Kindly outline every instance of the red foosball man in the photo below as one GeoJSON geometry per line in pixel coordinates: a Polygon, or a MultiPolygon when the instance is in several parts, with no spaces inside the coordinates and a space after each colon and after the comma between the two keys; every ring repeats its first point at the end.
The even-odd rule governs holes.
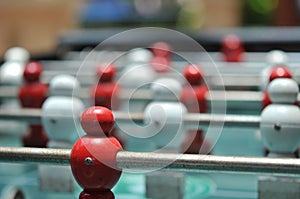
{"type": "Polygon", "coordinates": [[[228,34],[230,35],[227,35],[222,39],[221,50],[222,53],[224,58],[224,61],[229,62],[239,62],[243,61],[244,57],[244,50],[242,42],[239,37],[233,34],[228,34]]]}
{"type": "Polygon", "coordinates": [[[119,151],[123,150],[122,147],[116,138],[109,136],[110,132],[114,124],[114,118],[112,112],[107,108],[99,106],[87,108],[83,113],[81,119],[81,124],[83,129],[87,134],[79,139],[73,146],[71,154],[70,163],[73,175],[79,184],[83,189],[78,199],[114,199],[114,194],[110,191],[120,178],[122,171],[116,167],[116,156],[119,151]]]}
{"type": "MultiPolygon", "coordinates": [[[[91,97],[95,106],[102,106],[112,110],[117,110],[119,107],[119,98],[118,94],[119,94],[121,88],[120,87],[114,80],[115,75],[117,71],[116,67],[112,64],[102,64],[97,67],[96,72],[98,79],[98,84],[94,86],[92,86],[91,91],[91,97]]],[[[121,143],[123,147],[125,144],[125,140],[123,136],[122,136],[113,128],[110,135],[115,136],[121,143]]]]}
{"type": "MultiPolygon", "coordinates": [[[[45,100],[47,95],[48,89],[46,85],[40,82],[40,76],[43,70],[42,65],[38,62],[29,62],[25,67],[23,75],[24,79],[24,84],[20,87],[18,95],[22,107],[31,108],[41,108],[45,100]]],[[[24,147],[46,147],[48,140],[48,136],[44,131],[42,125],[36,124],[29,124],[29,132],[24,135],[22,139],[24,147]]]]}
{"type": "Polygon", "coordinates": [[[152,68],[157,72],[162,73],[170,71],[171,63],[171,55],[172,49],[170,45],[164,42],[156,42],[150,47],[153,54],[153,57],[150,64],[151,64],[152,68]]]}
{"type": "Polygon", "coordinates": [[[115,109],[115,111],[118,107],[118,94],[120,89],[118,83],[114,82],[114,78],[117,70],[115,66],[112,64],[102,64],[97,67],[96,71],[98,79],[98,84],[96,85],[91,88],[91,94],[93,102],[95,106],[102,106],[106,107],[110,109],[115,109]]]}
{"type": "MultiPolygon", "coordinates": [[[[283,66],[277,66],[273,68],[272,67],[269,78],[269,82],[273,81],[274,79],[281,78],[292,78],[292,75],[290,71],[287,67],[283,66]]],[[[264,94],[264,98],[262,104],[262,109],[263,109],[267,106],[272,103],[269,96],[267,91],[265,89],[264,94]]]]}
{"type": "Polygon", "coordinates": [[[165,42],[157,42],[155,43],[151,46],[151,49],[154,56],[169,58],[171,58],[171,54],[172,50],[171,46],[165,42]]]}
{"type": "MultiPolygon", "coordinates": [[[[207,111],[206,96],[208,89],[204,82],[203,77],[203,72],[198,66],[194,65],[189,65],[185,67],[183,72],[186,79],[189,84],[184,87],[182,92],[181,99],[182,102],[187,108],[190,113],[206,113],[207,111]]],[[[189,130],[189,131],[185,140],[183,143],[182,147],[185,153],[196,154],[202,153],[203,154],[208,154],[210,149],[210,145],[209,141],[203,138],[203,130],[189,130]]]]}

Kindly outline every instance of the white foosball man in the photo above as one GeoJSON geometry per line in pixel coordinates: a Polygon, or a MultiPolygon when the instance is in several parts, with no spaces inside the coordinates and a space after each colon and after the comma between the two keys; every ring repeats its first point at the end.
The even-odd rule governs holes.
{"type": "MultiPolygon", "coordinates": [[[[268,88],[269,95],[273,103],[264,109],[261,115],[261,122],[260,127],[263,143],[270,151],[268,157],[277,158],[295,158],[295,152],[300,144],[300,108],[294,104],[297,99],[297,97],[299,90],[297,83],[291,79],[282,78],[280,79],[276,79],[271,82],[268,88]]],[[[258,190],[259,199],[280,198],[299,198],[300,192],[300,181],[295,178],[281,177],[259,177],[258,190]]]]}
{"type": "MultiPolygon", "coordinates": [[[[148,147],[152,147],[152,151],[158,150],[162,152],[177,153],[182,151],[181,146],[185,137],[185,131],[183,124],[183,115],[187,113],[187,109],[180,101],[180,97],[182,89],[181,84],[176,80],[168,78],[162,78],[153,82],[150,89],[153,93],[153,100],[146,108],[144,112],[144,120],[146,131],[147,140],[148,147]]],[[[146,196],[150,198],[165,199],[182,199],[184,194],[184,175],[178,175],[177,173],[169,172],[165,173],[157,172],[153,172],[146,175],[146,196]],[[153,191],[158,190],[158,186],[160,191],[153,191]]]]}
{"type": "Polygon", "coordinates": [[[264,145],[270,150],[269,156],[274,157],[295,157],[294,153],[300,144],[300,111],[298,106],[294,104],[297,100],[297,97],[299,90],[297,83],[294,80],[285,78],[276,79],[271,82],[268,88],[268,92],[271,100],[273,103],[265,108],[262,113],[261,118],[261,124],[260,128],[264,145]]]}
{"type": "MultiPolygon", "coordinates": [[[[51,80],[49,89],[51,95],[44,103],[42,107],[42,124],[50,139],[48,146],[50,148],[72,148],[72,146],[77,139],[83,132],[80,125],[80,118],[81,114],[84,110],[84,105],[80,99],[76,97],[76,91],[78,91],[80,87],[79,83],[74,77],[67,75],[60,75],[55,77],[51,80]]],[[[78,185],[75,182],[69,166],[53,166],[43,165],[39,166],[40,186],[41,191],[74,193],[78,185]]]]}
{"type": "MultiPolygon", "coordinates": [[[[122,86],[122,88],[128,89],[133,91],[129,95],[134,95],[137,90],[149,87],[155,78],[155,73],[149,64],[152,57],[152,53],[149,50],[137,48],[137,49],[130,50],[126,56],[128,63],[122,73],[122,77],[119,77],[118,84],[122,86]]],[[[122,100],[120,103],[120,111],[139,112],[143,112],[145,107],[150,101],[145,100],[133,101],[132,103],[130,99],[128,100],[122,100]]]]}
{"type": "MultiPolygon", "coordinates": [[[[122,76],[120,76],[117,82],[122,88],[130,90],[129,96],[134,96],[137,91],[149,88],[150,84],[154,81],[155,77],[155,73],[151,67],[149,63],[152,58],[152,53],[145,49],[137,48],[128,52],[126,56],[127,63],[126,67],[122,72],[122,76]]],[[[119,129],[119,133],[123,135],[126,139],[126,149],[130,151],[148,151],[143,149],[144,143],[140,141],[140,137],[136,136],[134,132],[139,132],[139,134],[144,134],[145,129],[137,125],[133,122],[131,122],[130,125],[122,126],[118,125],[119,129]]],[[[120,104],[119,109],[120,111],[128,113],[139,113],[144,112],[145,108],[150,101],[145,99],[137,100],[133,100],[129,99],[124,99],[119,101],[120,104]]]]}
{"type": "Polygon", "coordinates": [[[129,65],[139,63],[150,63],[153,57],[152,53],[148,50],[143,48],[135,48],[131,50],[126,54],[126,61],[127,65],[129,65]]]}
{"type": "Polygon", "coordinates": [[[163,151],[174,152],[181,152],[181,145],[185,137],[184,127],[183,122],[183,115],[187,113],[187,109],[180,101],[180,97],[182,89],[181,84],[177,81],[173,79],[167,78],[162,78],[153,82],[150,89],[152,90],[153,94],[153,101],[146,108],[144,112],[144,118],[146,126],[146,132],[148,137],[149,143],[150,141],[155,149],[159,149],[163,151]]]}
{"type": "MultiPolygon", "coordinates": [[[[14,47],[7,50],[4,56],[4,62],[0,69],[0,82],[1,86],[20,86],[23,82],[23,74],[25,66],[28,61],[30,57],[29,53],[26,49],[19,47],[14,47]]],[[[0,144],[5,145],[22,146],[20,139],[21,134],[27,129],[27,125],[25,122],[5,121],[0,121],[0,128],[1,134],[5,132],[5,136],[12,137],[8,143],[6,139],[0,144]]],[[[23,165],[11,164],[6,163],[4,164],[0,164],[0,173],[6,175],[18,176],[27,171],[31,169],[31,167],[27,165],[23,165]]],[[[13,185],[8,185],[1,191],[0,198],[12,199],[15,198],[22,198],[23,196],[19,190],[13,185]]],[[[21,108],[21,107],[17,98],[13,99],[5,99],[1,100],[0,108],[8,110],[13,109],[17,109],[21,108]]]]}
{"type": "Polygon", "coordinates": [[[23,77],[23,73],[25,65],[29,60],[30,56],[28,51],[25,49],[21,47],[15,47],[8,49],[5,54],[4,57],[5,62],[4,63],[1,67],[0,72],[0,84],[18,85],[22,84],[23,77]]]}
{"type": "Polygon", "coordinates": [[[289,62],[287,54],[283,51],[279,50],[273,50],[269,52],[266,57],[266,63],[268,66],[268,67],[262,70],[261,73],[261,89],[262,91],[266,89],[269,82],[269,76],[271,72],[271,69],[275,66],[286,66],[288,63],[289,62]]]}
{"type": "MultiPolygon", "coordinates": [[[[30,57],[29,53],[26,49],[19,47],[14,47],[7,50],[4,56],[4,63],[0,68],[0,83],[1,85],[12,86],[20,86],[23,82],[23,74],[25,66],[28,61],[30,57]]],[[[0,124],[0,130],[2,129],[6,132],[12,135],[17,133],[20,132],[24,132],[26,129],[26,124],[24,123],[19,123],[11,121],[1,121],[0,124]]],[[[1,108],[6,109],[12,109],[21,108],[21,107],[17,99],[10,99],[6,100],[2,100],[1,108]]]]}
{"type": "Polygon", "coordinates": [[[280,50],[274,50],[270,51],[267,55],[266,58],[267,63],[275,65],[273,64],[284,64],[288,62],[288,57],[286,53],[284,51],[280,50]]]}

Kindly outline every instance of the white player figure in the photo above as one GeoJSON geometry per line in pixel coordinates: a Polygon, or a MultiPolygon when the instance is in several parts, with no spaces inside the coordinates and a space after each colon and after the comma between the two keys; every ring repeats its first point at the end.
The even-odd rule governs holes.
{"type": "MultiPolygon", "coordinates": [[[[19,47],[15,47],[8,49],[4,55],[4,62],[0,69],[0,82],[1,86],[20,86],[23,82],[23,74],[25,66],[28,61],[30,57],[29,53],[26,49],[19,47]]],[[[4,144],[16,146],[17,143],[22,146],[19,135],[26,131],[27,125],[25,122],[5,121],[1,121],[0,126],[1,132],[7,133],[7,136],[14,136],[12,142],[8,144],[7,139],[4,144]]],[[[5,163],[6,164],[0,164],[0,173],[6,175],[16,175],[18,176],[32,168],[30,166],[26,165],[9,164],[5,163]]],[[[7,185],[1,192],[0,198],[5,198],[9,199],[23,197],[22,193],[13,185],[7,185]]],[[[8,110],[21,108],[18,98],[15,99],[2,99],[0,108],[8,110]]]]}
{"type": "Polygon", "coordinates": [[[153,56],[151,52],[149,50],[142,48],[135,48],[131,50],[126,54],[126,61],[127,65],[139,63],[148,63],[152,60],[153,56]]]}
{"type": "MultiPolygon", "coordinates": [[[[4,56],[4,63],[0,68],[0,83],[1,85],[12,86],[20,86],[23,82],[23,74],[25,66],[28,61],[30,57],[29,53],[26,49],[19,47],[14,47],[7,50],[4,56]]],[[[26,126],[28,126],[24,123],[9,121],[1,121],[0,124],[0,129],[5,129],[5,133],[6,132],[12,135],[18,133],[26,131],[26,126]]],[[[12,109],[21,108],[21,107],[18,100],[16,99],[9,99],[7,100],[2,100],[1,108],[6,109],[12,109]]]]}
{"type": "Polygon", "coordinates": [[[266,57],[266,61],[269,65],[286,64],[288,62],[288,58],[287,54],[283,51],[279,50],[273,50],[269,52],[266,57]]]}
{"type": "MultiPolygon", "coordinates": [[[[120,85],[125,89],[133,91],[128,94],[134,95],[135,92],[140,89],[147,89],[153,81],[155,77],[155,73],[151,67],[150,68],[149,62],[152,57],[152,53],[146,49],[139,48],[129,51],[127,55],[126,54],[127,62],[126,68],[122,72],[122,76],[119,78],[118,83],[120,85]]],[[[122,111],[139,112],[143,112],[145,107],[150,101],[144,100],[139,100],[133,102],[129,99],[130,100],[122,100],[120,103],[120,110],[122,111]]]]}
{"type": "MultiPolygon", "coordinates": [[[[115,60],[115,62],[114,63],[117,68],[118,72],[122,73],[129,68],[133,66],[136,66],[136,64],[147,64],[151,61],[153,56],[151,52],[149,50],[142,48],[134,48],[132,49],[126,53],[121,55],[121,57],[117,57],[120,56],[120,55],[115,56],[116,58],[109,59],[111,60],[115,60]]],[[[108,59],[107,61],[110,62],[108,59]]],[[[109,52],[110,54],[112,53],[110,52],[109,52]]],[[[103,63],[103,58],[102,61],[103,63]]]]}
{"type": "MultiPolygon", "coordinates": [[[[118,84],[121,85],[122,89],[129,91],[129,96],[133,96],[137,93],[146,89],[149,89],[150,84],[154,81],[155,73],[149,64],[149,63],[152,58],[152,53],[148,50],[140,48],[136,48],[128,52],[125,57],[127,65],[125,67],[120,73],[122,74],[117,81],[118,84]]],[[[126,142],[127,150],[136,151],[140,151],[140,143],[142,147],[143,143],[139,141],[139,138],[136,138],[135,132],[140,132],[140,134],[143,134],[145,129],[138,125],[133,122],[129,123],[124,125],[116,124],[119,128],[119,133],[126,137],[126,142]]],[[[119,110],[123,112],[130,113],[139,113],[143,112],[150,100],[140,99],[142,100],[133,100],[129,99],[123,99],[119,101],[119,110]]]]}
{"type": "Polygon", "coordinates": [[[187,113],[187,109],[180,101],[180,97],[182,89],[181,84],[177,81],[173,79],[167,78],[162,78],[152,82],[151,89],[153,93],[153,101],[146,108],[144,112],[144,121],[146,125],[146,135],[150,138],[146,139],[153,144],[155,149],[160,149],[164,151],[175,152],[180,152],[182,143],[185,137],[185,131],[183,121],[183,115],[187,113]]]}
{"type": "MultiPolygon", "coordinates": [[[[49,90],[51,95],[44,103],[42,107],[42,124],[49,137],[48,148],[71,148],[78,137],[80,137],[83,132],[80,125],[80,120],[81,114],[84,110],[84,105],[80,99],[76,97],[76,93],[80,88],[80,84],[73,76],[67,75],[60,75],[55,77],[51,80],[49,90]]],[[[69,166],[56,166],[42,165],[44,166],[39,166],[40,186],[41,191],[56,192],[65,192],[72,195],[78,186],[74,180],[69,166]]]]}
{"type": "Polygon", "coordinates": [[[26,49],[19,47],[15,47],[8,49],[5,54],[4,57],[5,62],[4,63],[1,67],[0,72],[0,82],[3,86],[3,84],[14,85],[18,85],[22,84],[23,77],[23,73],[25,65],[29,60],[30,56],[28,51],[26,49]]]}
{"type": "MultiPolygon", "coordinates": [[[[154,151],[172,153],[180,153],[182,149],[181,146],[186,136],[185,134],[186,130],[183,123],[183,115],[187,113],[186,107],[180,102],[180,98],[182,87],[178,81],[170,78],[161,78],[153,82],[150,88],[153,93],[153,101],[146,108],[144,112],[144,120],[146,131],[144,147],[147,147],[149,152],[154,151]]],[[[146,196],[150,198],[183,198],[182,194],[185,186],[184,181],[184,175],[178,176],[174,173],[170,172],[165,173],[157,172],[151,172],[146,177],[146,196]],[[155,187],[160,187],[160,191],[158,192],[153,191],[155,187]],[[169,183],[161,183],[162,180],[169,183]],[[165,197],[170,196],[172,197],[165,197]]]]}
{"type": "Polygon", "coordinates": [[[278,50],[273,50],[269,52],[266,57],[266,64],[269,66],[261,71],[261,89],[262,91],[266,89],[269,82],[269,75],[271,71],[272,67],[277,66],[285,66],[288,64],[289,60],[287,55],[284,51],[278,50]]]}
{"type": "MultiPolygon", "coordinates": [[[[261,120],[260,129],[264,145],[270,151],[267,157],[274,158],[297,158],[295,153],[300,143],[300,112],[299,107],[295,104],[299,90],[297,83],[294,80],[286,78],[274,79],[269,85],[268,90],[269,97],[273,103],[267,106],[263,111],[261,115],[261,120]]],[[[299,189],[300,183],[298,179],[291,177],[260,176],[258,179],[258,198],[262,199],[277,198],[299,198],[300,191],[299,189]]]]}
{"type": "Polygon", "coordinates": [[[273,104],[267,106],[263,111],[261,115],[261,121],[260,128],[263,142],[266,147],[270,150],[269,157],[295,157],[294,153],[297,149],[300,144],[300,111],[298,106],[294,104],[296,102],[299,89],[297,84],[294,80],[285,78],[276,79],[271,82],[268,88],[268,92],[271,100],[273,104]]]}

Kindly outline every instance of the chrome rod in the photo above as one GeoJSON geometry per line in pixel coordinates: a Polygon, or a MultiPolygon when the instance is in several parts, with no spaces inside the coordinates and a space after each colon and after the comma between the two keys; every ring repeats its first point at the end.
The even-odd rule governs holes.
{"type": "MultiPolygon", "coordinates": [[[[224,156],[206,155],[178,154],[156,153],[145,153],[121,151],[117,153],[116,160],[116,164],[118,168],[126,170],[149,170],[158,169],[191,172],[201,172],[242,173],[286,176],[287,175],[300,175],[300,159],[294,158],[275,158],[253,157],[224,156]]],[[[70,159],[71,149],[34,148],[0,147],[0,161],[4,162],[27,163],[52,164],[66,165],[70,164],[70,159]]]]}
{"type": "Polygon", "coordinates": [[[160,168],[168,170],[175,170],[189,172],[201,172],[206,171],[210,172],[249,173],[258,173],[276,175],[287,175],[300,174],[300,160],[295,158],[295,159],[276,158],[250,157],[225,156],[205,155],[179,154],[151,153],[125,152],[124,151],[117,154],[117,167],[124,169],[145,170],[150,170],[160,168]]]}
{"type": "MultiPolygon", "coordinates": [[[[206,95],[206,100],[209,101],[223,101],[244,102],[250,102],[248,101],[260,103],[263,99],[263,93],[258,91],[224,91],[210,90],[206,95]]],[[[142,90],[140,89],[138,90],[122,89],[118,95],[116,96],[118,96],[120,100],[152,100],[153,95],[151,91],[146,89],[142,90]]],[[[0,89],[0,98],[16,98],[18,95],[18,89],[17,87],[9,86],[1,86],[0,89]]],[[[91,96],[91,90],[88,88],[83,88],[78,91],[78,97],[82,99],[89,99],[91,96]]],[[[300,100],[300,93],[298,99],[300,100]]]]}
{"type": "MultiPolygon", "coordinates": [[[[184,125],[192,129],[196,129],[200,127],[200,126],[215,125],[235,126],[250,127],[258,127],[260,123],[260,116],[243,115],[239,115],[207,114],[199,114],[195,113],[195,114],[190,113],[183,115],[183,119],[184,125]]],[[[37,124],[41,123],[42,110],[38,109],[18,109],[10,110],[0,109],[0,120],[11,120],[22,121],[30,123],[37,124]]],[[[133,122],[143,124],[144,118],[144,113],[131,113],[119,112],[117,111],[113,113],[117,124],[133,122]]]]}
{"type": "Polygon", "coordinates": [[[0,161],[5,162],[10,162],[31,163],[52,164],[57,164],[68,165],[70,160],[70,155],[71,151],[68,149],[57,149],[39,148],[19,147],[0,147],[0,161]]]}

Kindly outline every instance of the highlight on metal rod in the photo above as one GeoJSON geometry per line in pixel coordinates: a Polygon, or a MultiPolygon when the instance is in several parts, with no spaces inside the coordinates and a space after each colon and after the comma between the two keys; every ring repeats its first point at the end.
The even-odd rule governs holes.
{"type": "MultiPolygon", "coordinates": [[[[290,175],[300,175],[300,159],[294,158],[273,158],[251,157],[240,157],[226,156],[204,155],[178,154],[156,153],[143,153],[121,151],[117,153],[116,162],[118,168],[126,170],[151,170],[159,168],[163,170],[169,170],[189,172],[199,172],[244,173],[254,174],[275,175],[283,176],[290,175]]],[[[71,150],[67,149],[52,149],[48,148],[0,147],[0,161],[5,162],[35,163],[68,165],[70,162],[70,156],[71,150]]]]}
{"type": "Polygon", "coordinates": [[[55,164],[68,165],[70,160],[70,156],[71,150],[67,149],[38,148],[22,147],[0,147],[0,161],[5,162],[11,162],[30,163],[51,164],[55,164]]]}
{"type": "MultiPolygon", "coordinates": [[[[193,129],[196,129],[201,126],[214,125],[218,125],[233,126],[238,127],[236,126],[249,127],[259,127],[260,121],[260,116],[242,115],[232,115],[226,114],[228,115],[218,114],[196,114],[198,113],[193,114],[189,113],[184,115],[183,118],[184,125],[185,125],[193,129]]],[[[14,120],[27,122],[37,124],[41,123],[41,119],[42,111],[39,109],[30,109],[22,108],[24,109],[6,110],[0,109],[0,120],[14,120]]],[[[116,123],[126,123],[131,120],[137,123],[144,123],[144,113],[128,113],[115,111],[113,113],[115,117],[116,123]]]]}
{"type": "MultiPolygon", "coordinates": [[[[247,102],[251,101],[252,102],[260,103],[263,99],[263,93],[258,91],[228,91],[210,90],[206,95],[205,97],[207,101],[235,101],[235,102],[239,101],[243,102],[243,101],[247,102]],[[225,100],[224,96],[226,92],[226,98],[225,100]]],[[[142,89],[136,90],[123,88],[118,94],[118,98],[121,100],[152,100],[153,96],[152,92],[148,89],[142,89]]],[[[14,86],[1,86],[0,89],[0,98],[17,98],[19,88],[14,86]]],[[[90,88],[81,88],[78,92],[78,97],[82,99],[89,99],[90,97],[90,88]]]]}
{"type": "Polygon", "coordinates": [[[174,170],[188,172],[206,172],[237,173],[260,174],[284,176],[289,175],[300,175],[300,160],[295,158],[293,159],[281,158],[247,157],[226,156],[204,155],[180,154],[151,153],[122,152],[117,153],[117,166],[122,169],[147,170],[152,170],[161,167],[165,170],[174,170]]]}

